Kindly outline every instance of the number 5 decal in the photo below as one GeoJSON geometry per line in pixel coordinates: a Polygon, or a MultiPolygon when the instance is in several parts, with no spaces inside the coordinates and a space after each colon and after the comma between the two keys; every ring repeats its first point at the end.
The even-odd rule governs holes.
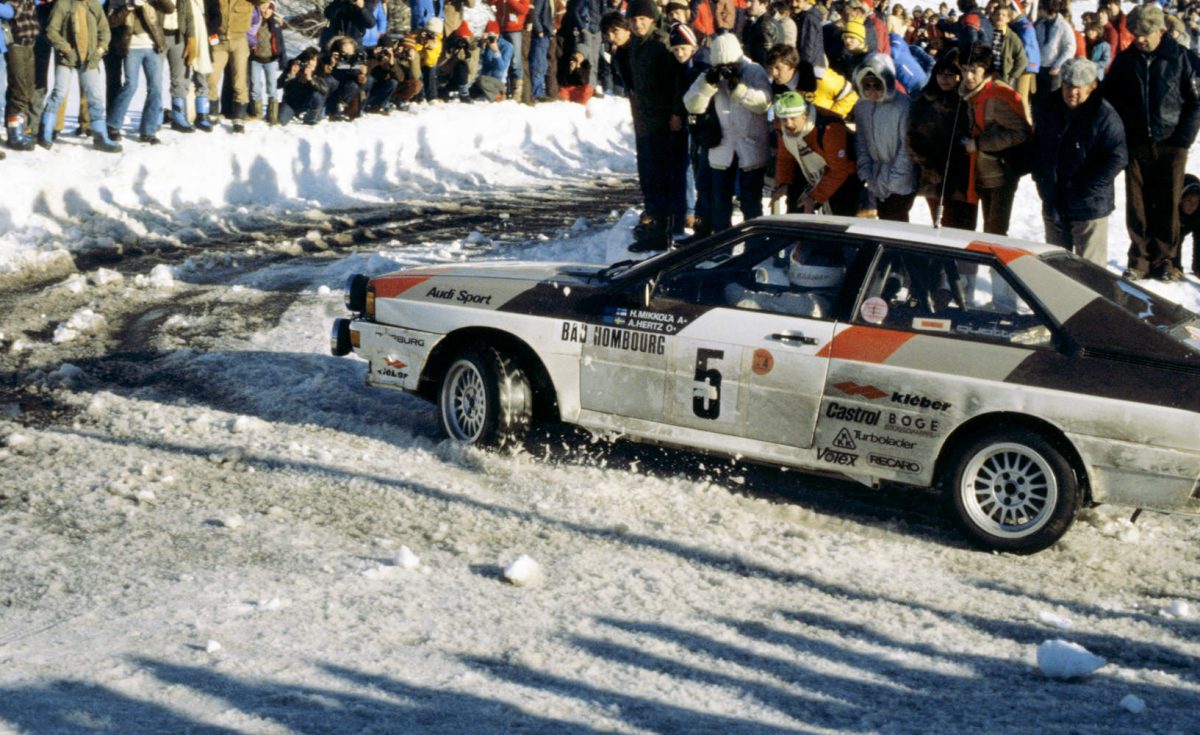
{"type": "Polygon", "coordinates": [[[706,419],[718,419],[720,414],[720,400],[722,376],[720,371],[708,365],[710,360],[722,360],[724,356],[724,351],[701,348],[697,350],[696,361],[695,381],[692,404],[694,414],[698,417],[706,419]]]}

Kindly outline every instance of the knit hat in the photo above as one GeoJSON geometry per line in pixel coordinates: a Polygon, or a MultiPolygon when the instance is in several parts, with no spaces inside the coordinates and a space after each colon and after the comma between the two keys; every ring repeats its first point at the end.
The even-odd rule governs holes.
{"type": "Polygon", "coordinates": [[[492,20],[487,23],[485,27],[484,32],[488,34],[500,34],[500,28],[498,22],[494,20],[492,20]]]}
{"type": "Polygon", "coordinates": [[[674,48],[680,46],[698,46],[698,40],[695,31],[686,24],[677,22],[672,25],[669,30],[669,47],[674,48]]]}
{"type": "Polygon", "coordinates": [[[426,23],[426,29],[437,35],[441,35],[444,30],[444,19],[437,17],[433,17],[426,23]]]}
{"type": "Polygon", "coordinates": [[[1095,63],[1083,57],[1073,57],[1064,63],[1060,69],[1060,78],[1063,84],[1075,87],[1086,87],[1096,82],[1098,78],[1097,68],[1095,63]]]}
{"type": "Polygon", "coordinates": [[[678,0],[672,0],[665,5],[664,12],[668,15],[676,10],[680,10],[690,12],[687,4],[683,2],[679,2],[678,0]]]}
{"type": "Polygon", "coordinates": [[[1199,178],[1192,174],[1185,174],[1182,195],[1195,195],[1200,196],[1200,178],[1199,178]]]}
{"type": "Polygon", "coordinates": [[[843,37],[852,37],[856,38],[865,44],[866,40],[866,33],[864,24],[860,21],[854,20],[847,20],[843,32],[843,37]]]}
{"type": "Polygon", "coordinates": [[[630,0],[626,13],[626,17],[631,19],[635,17],[647,17],[656,20],[659,16],[658,7],[655,0],[630,0]]]}
{"type": "Polygon", "coordinates": [[[736,35],[732,33],[722,33],[712,39],[709,52],[710,63],[714,66],[718,66],[735,63],[742,59],[743,55],[741,47],[736,35]]]}
{"type": "Polygon", "coordinates": [[[460,25],[455,32],[455,35],[464,38],[471,38],[473,35],[468,23],[464,20],[460,25]]]}
{"type": "Polygon", "coordinates": [[[1127,22],[1128,30],[1135,35],[1148,35],[1165,27],[1164,13],[1159,5],[1144,5],[1136,8],[1131,12],[1127,22]]]}
{"type": "Polygon", "coordinates": [[[784,119],[811,115],[810,104],[799,92],[789,91],[776,96],[774,107],[775,118],[784,119]]]}

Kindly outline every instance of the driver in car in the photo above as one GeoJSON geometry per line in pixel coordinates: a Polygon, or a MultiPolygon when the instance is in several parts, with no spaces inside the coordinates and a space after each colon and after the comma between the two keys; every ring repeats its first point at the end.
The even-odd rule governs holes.
{"type": "Polygon", "coordinates": [[[841,248],[816,246],[806,243],[797,243],[790,250],[787,262],[787,288],[774,287],[767,283],[765,267],[756,268],[756,288],[749,288],[739,283],[731,283],[726,288],[727,303],[738,308],[757,310],[815,318],[829,318],[845,277],[846,270],[841,248]]]}

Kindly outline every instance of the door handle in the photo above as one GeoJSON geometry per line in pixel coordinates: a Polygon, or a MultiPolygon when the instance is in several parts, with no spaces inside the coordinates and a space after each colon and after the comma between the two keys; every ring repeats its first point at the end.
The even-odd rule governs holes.
{"type": "Polygon", "coordinates": [[[786,332],[782,333],[773,333],[767,338],[774,341],[791,342],[795,342],[806,345],[817,345],[818,339],[807,337],[802,333],[794,332],[786,332]]]}

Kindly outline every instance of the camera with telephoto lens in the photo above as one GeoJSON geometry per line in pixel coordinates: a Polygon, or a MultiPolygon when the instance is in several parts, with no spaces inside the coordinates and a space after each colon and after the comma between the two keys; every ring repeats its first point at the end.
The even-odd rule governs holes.
{"type": "Polygon", "coordinates": [[[737,69],[736,64],[721,64],[717,68],[719,79],[726,80],[732,79],[736,75],[737,69]]]}
{"type": "Polygon", "coordinates": [[[486,34],[477,39],[477,44],[478,48],[482,49],[496,42],[498,36],[494,34],[486,34]]]}

